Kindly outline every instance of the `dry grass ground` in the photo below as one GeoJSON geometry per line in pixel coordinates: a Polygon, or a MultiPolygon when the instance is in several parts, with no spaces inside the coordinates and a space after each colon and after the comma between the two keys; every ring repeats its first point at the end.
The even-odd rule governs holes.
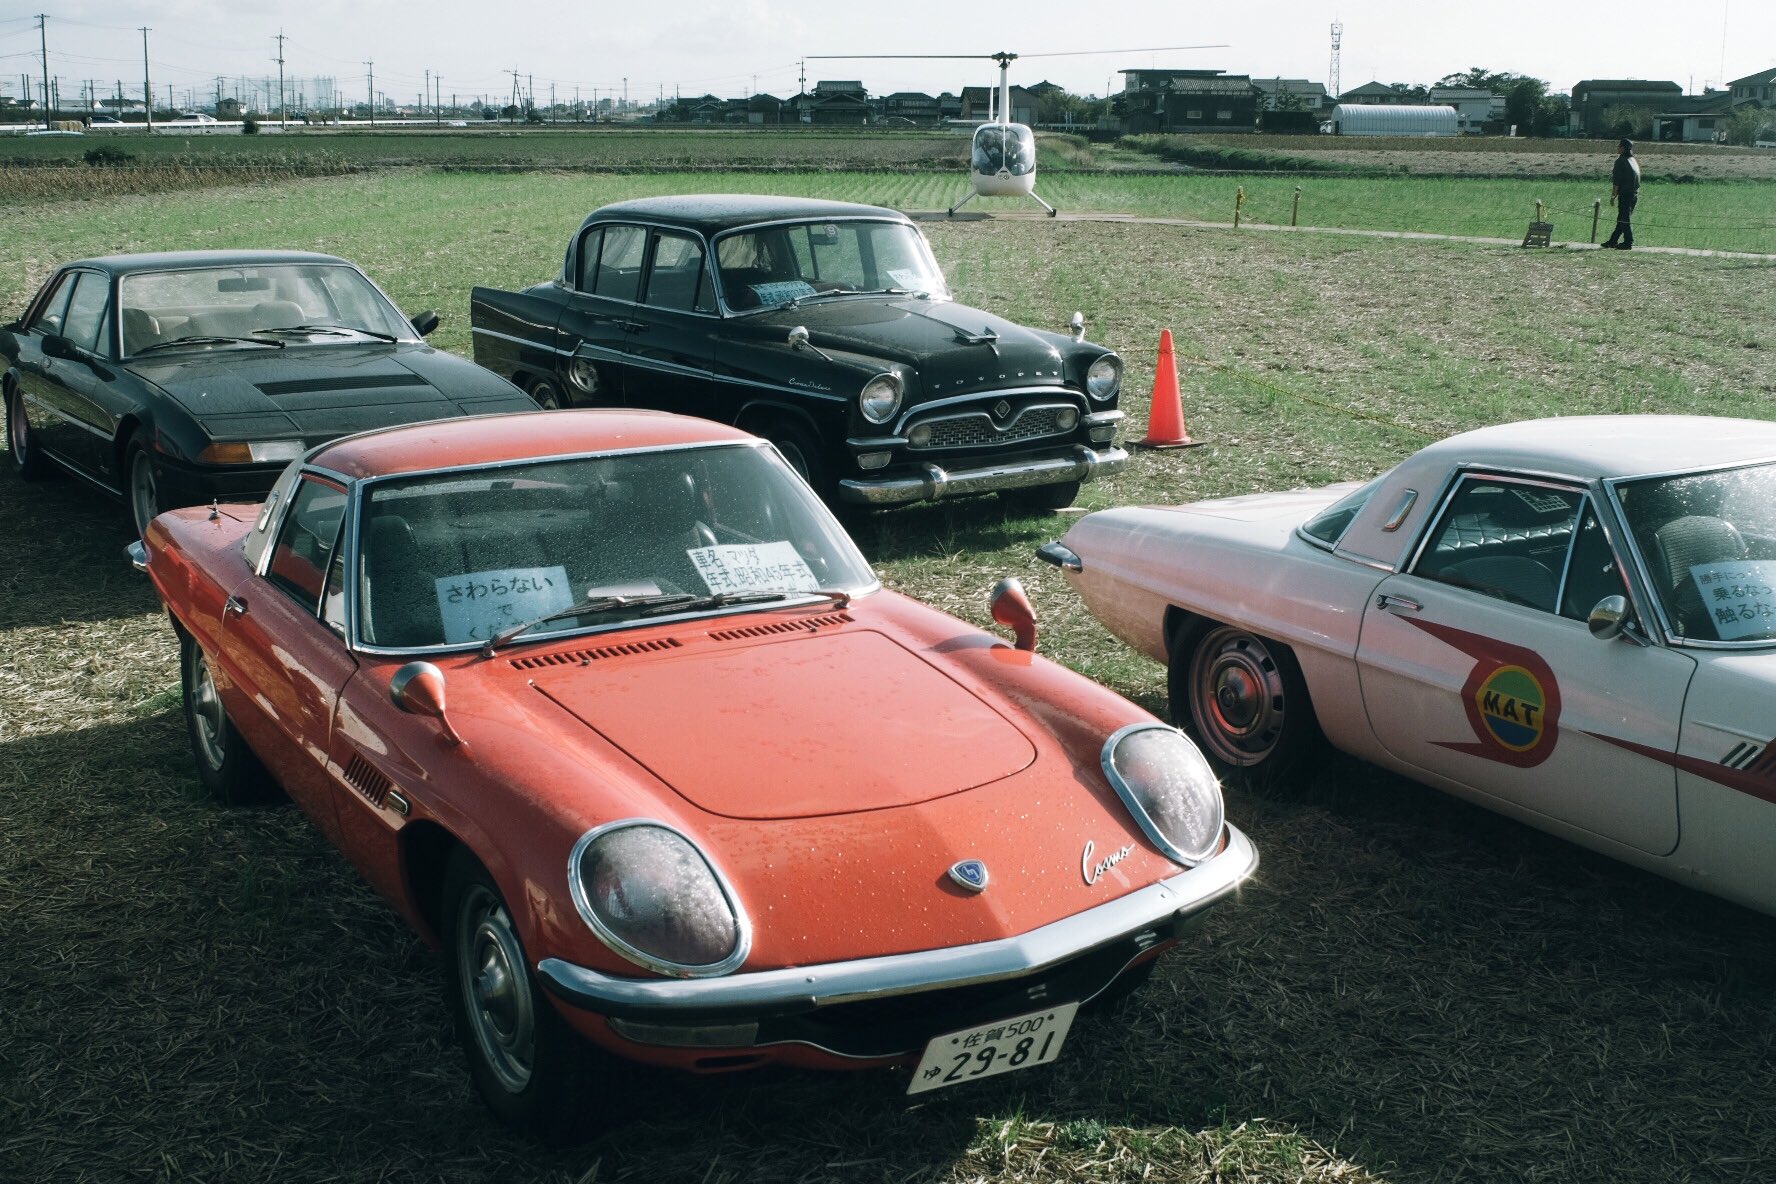
{"type": "MultiPolygon", "coordinates": [[[[896,1075],[726,1077],[688,1083],[600,1141],[571,1152],[543,1152],[496,1129],[473,1096],[447,1032],[435,961],[291,806],[225,811],[200,796],[177,709],[175,648],[149,588],[126,567],[120,509],[70,480],[23,486],[6,467],[0,489],[0,1089],[0,1181],[244,1180],[1162,1181],[1201,1182],[1534,1181],[1555,1184],[1767,1180],[1776,1164],[1776,923],[1339,758],[1306,785],[1231,796],[1229,812],[1263,850],[1261,874],[1120,1015],[1082,1023],[1054,1067],[907,1103],[896,1075]]],[[[1185,352],[1217,365],[1185,367],[1186,410],[1203,449],[1139,456],[1127,474],[1087,490],[1086,505],[1187,498],[1367,476],[1432,437],[1478,424],[1561,412],[1680,409],[1771,416],[1776,298],[1768,267],[1739,262],[1044,222],[930,226],[960,298],[1053,326],[1077,307],[1130,360],[1129,436],[1141,436],[1157,329],[1172,326],[1185,352]]],[[[421,255],[416,240],[438,206],[353,180],[190,198],[163,248],[314,235],[301,196],[373,197],[328,229],[326,248],[358,258],[412,309],[480,283],[535,279],[556,256],[575,179],[523,178],[512,194],[525,219],[460,219],[448,247],[421,255]]],[[[1044,652],[1163,712],[1163,673],[1109,639],[1030,549],[1066,529],[1066,517],[1018,519],[988,500],[880,514],[858,532],[884,579],[984,624],[983,595],[998,574],[1021,575],[1044,618],[1044,652]]],[[[93,205],[89,216],[34,220],[32,241],[0,241],[8,287],[54,258],[135,245],[130,207],[93,205]]],[[[439,340],[466,349],[460,309],[439,340]]]]}

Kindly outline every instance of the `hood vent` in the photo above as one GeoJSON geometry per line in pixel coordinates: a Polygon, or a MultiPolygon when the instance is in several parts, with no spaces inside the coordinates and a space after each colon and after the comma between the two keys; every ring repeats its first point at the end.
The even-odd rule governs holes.
{"type": "Polygon", "coordinates": [[[707,636],[717,641],[726,642],[789,633],[811,632],[825,626],[851,623],[854,619],[847,613],[835,613],[810,618],[797,622],[784,622],[708,632],[707,636]]]}
{"type": "Polygon", "coordinates": [[[409,372],[382,375],[300,379],[257,383],[257,388],[267,396],[289,395],[307,393],[395,388],[430,385],[427,379],[409,372]]]}
{"type": "Polygon", "coordinates": [[[568,665],[587,665],[596,660],[673,650],[680,647],[682,643],[671,637],[660,639],[575,650],[511,659],[510,664],[514,669],[527,670],[568,665]]]}
{"type": "Polygon", "coordinates": [[[360,754],[354,754],[344,772],[344,778],[351,785],[368,801],[379,808],[383,805],[391,786],[391,780],[376,769],[360,754]]]}

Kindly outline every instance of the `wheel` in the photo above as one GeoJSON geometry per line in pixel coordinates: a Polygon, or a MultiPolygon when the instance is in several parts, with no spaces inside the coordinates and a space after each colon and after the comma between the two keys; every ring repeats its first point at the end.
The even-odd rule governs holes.
{"type": "Polygon", "coordinates": [[[456,850],[447,868],[444,883],[443,965],[447,1003],[474,1082],[487,1105],[502,1122],[556,1146],[577,1141],[620,1112],[629,1093],[615,1078],[613,1061],[581,1040],[556,1012],[531,977],[530,964],[509,909],[491,876],[466,849],[456,850]]]}
{"type": "Polygon", "coordinates": [[[1046,485],[1016,488],[999,491],[1000,498],[1015,509],[1028,512],[1058,511],[1072,505],[1081,488],[1081,481],[1068,481],[1046,485]]]}
{"type": "Polygon", "coordinates": [[[1224,777],[1249,783],[1297,773],[1324,744],[1300,668],[1286,646],[1233,626],[1211,624],[1196,639],[1181,638],[1169,666],[1169,697],[1173,720],[1190,731],[1209,760],[1224,777]]]}
{"type": "Polygon", "coordinates": [[[189,636],[181,637],[181,669],[184,713],[200,780],[214,799],[224,805],[237,805],[266,800],[276,795],[272,782],[227,715],[207,659],[201,647],[189,636]]]}
{"type": "Polygon", "coordinates": [[[569,406],[568,402],[564,397],[560,387],[553,379],[539,378],[532,383],[528,392],[543,410],[557,410],[569,406]]]}
{"type": "Polygon", "coordinates": [[[14,471],[22,480],[39,481],[50,474],[49,465],[36,446],[23,407],[23,397],[14,384],[6,388],[5,409],[8,443],[14,471]]]}
{"type": "Polygon", "coordinates": [[[158,481],[151,456],[143,439],[138,434],[128,445],[125,456],[126,492],[130,513],[138,535],[145,535],[148,525],[157,514],[168,507],[163,505],[158,490],[158,481]]]}
{"type": "Polygon", "coordinates": [[[825,462],[817,443],[809,432],[801,425],[777,420],[765,434],[797,474],[824,500],[829,500],[833,491],[825,462]]]}

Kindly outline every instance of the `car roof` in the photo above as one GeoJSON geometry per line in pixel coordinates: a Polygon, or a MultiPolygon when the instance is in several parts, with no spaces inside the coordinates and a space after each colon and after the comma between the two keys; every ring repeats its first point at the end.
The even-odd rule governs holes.
{"type": "Polygon", "coordinates": [[[582,222],[582,229],[593,222],[632,219],[676,225],[710,235],[752,224],[809,218],[881,218],[904,222],[910,221],[904,214],[890,208],[845,202],[769,195],[703,194],[639,199],[612,204],[597,209],[582,222]]]}
{"type": "Polygon", "coordinates": [[[320,253],[286,250],[193,250],[186,251],[121,254],[83,259],[70,262],[64,266],[97,268],[115,275],[174,270],[210,266],[249,266],[296,263],[352,264],[339,257],[320,253]]]}
{"type": "Polygon", "coordinates": [[[364,432],[324,445],[308,454],[307,463],[353,480],[453,468],[486,466],[537,458],[753,441],[756,436],[715,422],[663,412],[631,409],[579,409],[559,411],[521,412],[441,420],[364,432]]]}
{"type": "Polygon", "coordinates": [[[1776,422],[1705,416],[1653,415],[1553,417],[1494,426],[1456,435],[1425,447],[1411,463],[1474,464],[1568,476],[1585,480],[1652,475],[1776,458],[1776,422]]]}

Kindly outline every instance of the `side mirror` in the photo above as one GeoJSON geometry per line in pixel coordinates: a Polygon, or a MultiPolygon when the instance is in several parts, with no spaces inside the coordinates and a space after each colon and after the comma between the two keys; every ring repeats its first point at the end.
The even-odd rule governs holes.
{"type": "Polygon", "coordinates": [[[44,338],[41,344],[42,352],[48,357],[66,360],[79,360],[79,354],[77,348],[69,338],[59,335],[49,335],[44,338]]]}
{"type": "Polygon", "coordinates": [[[410,323],[421,338],[429,336],[439,326],[440,320],[438,313],[434,310],[426,310],[410,318],[410,323]]]}
{"type": "Polygon", "coordinates": [[[1611,595],[1600,600],[1589,613],[1587,623],[1591,635],[1601,640],[1612,640],[1621,635],[1627,626],[1629,615],[1626,599],[1620,595],[1611,595]]]}
{"type": "Polygon", "coordinates": [[[830,357],[818,348],[811,344],[809,331],[805,326],[799,325],[788,330],[787,342],[791,349],[797,351],[810,350],[824,360],[831,361],[830,357]]]}
{"type": "Polygon", "coordinates": [[[1069,321],[1069,326],[1073,341],[1079,342],[1084,340],[1085,332],[1085,320],[1081,311],[1075,311],[1069,321]]]}
{"type": "Polygon", "coordinates": [[[1014,631],[1016,649],[1033,652],[1036,648],[1037,630],[1035,613],[1019,580],[1014,577],[1006,577],[997,582],[990,593],[989,605],[993,621],[1014,631]]]}
{"type": "Polygon", "coordinates": [[[396,707],[406,713],[436,719],[451,742],[460,746],[463,742],[446,717],[445,679],[441,670],[430,662],[417,661],[401,666],[392,677],[389,687],[390,698],[396,707]]]}

